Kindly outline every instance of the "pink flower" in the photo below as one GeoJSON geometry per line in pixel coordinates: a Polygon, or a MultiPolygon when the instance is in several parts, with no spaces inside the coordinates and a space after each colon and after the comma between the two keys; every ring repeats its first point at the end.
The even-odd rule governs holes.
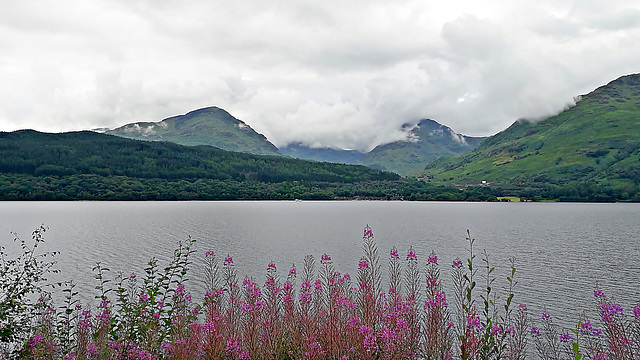
{"type": "Polygon", "coordinates": [[[363,238],[366,239],[373,238],[373,233],[371,228],[367,225],[364,229],[364,231],[363,238]]]}
{"type": "Polygon", "coordinates": [[[493,326],[491,327],[490,336],[491,336],[500,335],[498,336],[502,335],[502,328],[499,326],[493,326]]]}
{"type": "Polygon", "coordinates": [[[302,303],[306,303],[307,304],[311,302],[312,298],[312,297],[311,293],[307,292],[304,292],[300,294],[300,300],[298,300],[302,303]]]}
{"type": "Polygon", "coordinates": [[[276,265],[272,262],[268,264],[267,270],[271,270],[276,271],[276,265]]]}
{"type": "Polygon", "coordinates": [[[360,267],[358,268],[369,268],[369,264],[367,260],[365,259],[361,259],[358,266],[360,267]]]}
{"type": "Polygon", "coordinates": [[[414,261],[417,260],[417,257],[412,248],[411,246],[407,255],[406,260],[410,260],[414,261]]]}
{"type": "Polygon", "coordinates": [[[160,347],[160,350],[163,351],[169,351],[170,349],[170,344],[171,343],[163,342],[160,347]]]}
{"type": "Polygon", "coordinates": [[[28,345],[32,347],[36,346],[42,342],[43,341],[43,337],[39,334],[35,334],[32,339],[28,341],[28,345]]]}
{"type": "Polygon", "coordinates": [[[459,259],[457,258],[453,261],[452,266],[452,267],[460,269],[462,268],[462,261],[459,259]]]}
{"type": "Polygon", "coordinates": [[[184,285],[182,284],[180,284],[175,291],[175,294],[178,295],[182,295],[184,292],[184,285]]]}
{"type": "Polygon", "coordinates": [[[327,254],[323,254],[321,257],[321,263],[323,263],[323,264],[329,261],[331,261],[331,257],[327,254]]]}
{"type": "Polygon", "coordinates": [[[532,327],[531,330],[531,335],[535,337],[540,336],[540,333],[537,327],[532,327]]]}
{"type": "Polygon", "coordinates": [[[296,268],[294,267],[292,267],[289,271],[289,276],[294,276],[298,273],[296,273],[296,268]]]}
{"type": "Polygon", "coordinates": [[[585,322],[580,324],[580,331],[585,334],[589,333],[593,328],[590,322],[591,321],[585,321],[585,322]]]}
{"type": "Polygon", "coordinates": [[[467,327],[470,328],[474,327],[478,330],[480,330],[482,328],[480,320],[478,317],[467,317],[467,327]]]}
{"type": "Polygon", "coordinates": [[[227,340],[227,351],[240,351],[240,345],[238,342],[238,340],[230,341],[232,340],[227,340]]]}
{"type": "Polygon", "coordinates": [[[361,325],[359,330],[359,334],[362,335],[370,334],[371,332],[371,328],[365,325],[361,325]]]}
{"type": "Polygon", "coordinates": [[[426,263],[431,264],[437,264],[437,255],[436,257],[435,253],[431,253],[433,254],[428,257],[428,262],[426,263]]]}
{"type": "Polygon", "coordinates": [[[390,252],[390,256],[396,259],[400,258],[399,257],[398,251],[397,251],[395,247],[393,247],[390,252]]]}
{"type": "Polygon", "coordinates": [[[227,266],[233,264],[233,260],[232,257],[228,256],[227,256],[224,261],[224,265],[227,266]]]}
{"type": "Polygon", "coordinates": [[[205,256],[208,257],[213,257],[214,255],[214,251],[210,250],[208,252],[207,250],[205,256]]]}
{"type": "Polygon", "coordinates": [[[205,322],[203,325],[204,330],[212,332],[216,330],[215,328],[215,324],[212,322],[205,322]]]}
{"type": "Polygon", "coordinates": [[[265,282],[264,286],[267,287],[275,286],[275,281],[273,277],[269,277],[265,282]]]}
{"type": "Polygon", "coordinates": [[[98,352],[96,344],[89,344],[86,349],[87,353],[91,354],[92,355],[98,355],[98,352]]]}

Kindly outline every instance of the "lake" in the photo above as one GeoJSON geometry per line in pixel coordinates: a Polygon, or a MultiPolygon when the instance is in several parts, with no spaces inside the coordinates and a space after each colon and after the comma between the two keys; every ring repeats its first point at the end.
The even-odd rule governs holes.
{"type": "Polygon", "coordinates": [[[73,279],[86,299],[91,299],[96,284],[91,269],[99,260],[114,275],[118,272],[139,274],[151,256],[166,262],[179,240],[192,236],[198,242],[189,287],[198,297],[202,292],[200,265],[206,251],[213,250],[220,256],[232,255],[240,279],[247,275],[262,281],[268,263],[274,260],[281,276],[285,277],[291,264],[301,265],[305,255],[312,253],[318,260],[323,253],[330,254],[338,271],[355,275],[360,256],[363,228],[368,224],[373,230],[381,258],[382,270],[386,274],[389,250],[393,245],[404,255],[412,244],[423,266],[432,250],[437,253],[445,285],[450,287],[449,274],[450,264],[455,257],[467,258],[467,228],[476,240],[477,266],[481,267],[482,249],[486,249],[496,269],[495,289],[505,287],[509,258],[516,258],[518,284],[514,303],[526,303],[538,319],[544,307],[563,324],[574,325],[581,311],[594,309],[593,290],[596,285],[618,301],[628,313],[640,296],[638,277],[640,273],[640,204],[506,203],[393,202],[369,201],[266,202],[0,202],[0,243],[10,246],[14,231],[23,239],[29,238],[33,230],[43,223],[50,228],[45,234],[46,249],[59,251],[58,264],[63,279],[73,279]]]}

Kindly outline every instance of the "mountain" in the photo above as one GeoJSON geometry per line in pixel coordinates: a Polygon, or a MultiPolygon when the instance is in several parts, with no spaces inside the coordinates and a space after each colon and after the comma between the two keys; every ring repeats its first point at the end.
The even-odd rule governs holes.
{"type": "Polygon", "coordinates": [[[167,141],[183,145],[211,145],[224,150],[264,155],[273,155],[278,154],[278,149],[262,135],[256,132],[248,125],[232,116],[225,110],[215,107],[209,107],[195,110],[183,115],[168,118],[158,122],[141,122],[128,124],[112,130],[105,131],[105,133],[133,139],[144,140],[167,141]]]}
{"type": "Polygon", "coordinates": [[[433,120],[424,119],[409,131],[409,140],[397,141],[376,147],[363,158],[359,163],[371,167],[395,172],[404,175],[421,173],[429,163],[443,156],[461,154],[473,150],[486,137],[471,137],[455,133],[452,129],[433,120]]]}
{"type": "Polygon", "coordinates": [[[359,164],[378,169],[391,171],[403,175],[407,175],[421,173],[429,163],[442,156],[461,154],[472,150],[486,137],[470,137],[456,133],[448,127],[430,119],[424,119],[412,128],[407,124],[403,125],[403,129],[408,132],[408,140],[402,140],[378,146],[366,154],[355,150],[346,150],[327,148],[311,148],[300,143],[292,144],[279,148],[280,153],[294,158],[350,164],[359,164]]]}
{"type": "Polygon", "coordinates": [[[556,115],[541,121],[519,120],[503,131],[486,140],[472,152],[461,156],[442,158],[430,164],[425,174],[428,179],[453,183],[475,184],[485,181],[503,186],[522,189],[527,187],[548,190],[554,187],[572,187],[578,192],[585,188],[596,187],[618,191],[623,199],[628,192],[637,193],[640,177],[640,73],[621,77],[587,94],[576,98],[576,105],[556,115]]]}
{"type": "Polygon", "coordinates": [[[348,150],[334,149],[326,147],[318,148],[314,148],[306,146],[300,143],[294,143],[279,148],[280,153],[294,158],[318,161],[323,161],[335,163],[350,164],[356,164],[367,154],[354,150],[348,150]]]}
{"type": "Polygon", "coordinates": [[[351,150],[334,149],[326,147],[322,148],[312,148],[299,143],[293,143],[278,149],[262,135],[256,132],[248,125],[234,117],[224,110],[216,107],[209,107],[189,112],[184,115],[168,118],[158,122],[141,122],[128,124],[112,130],[104,129],[95,129],[99,132],[139,140],[167,141],[182,145],[211,145],[224,150],[262,155],[272,155],[281,154],[299,159],[346,164],[359,164],[404,175],[421,172],[426,165],[440,156],[459,154],[472,150],[483,138],[475,138],[457,134],[447,127],[432,120],[423,120],[409,132],[409,141],[399,141],[379,146],[368,153],[351,150]]]}

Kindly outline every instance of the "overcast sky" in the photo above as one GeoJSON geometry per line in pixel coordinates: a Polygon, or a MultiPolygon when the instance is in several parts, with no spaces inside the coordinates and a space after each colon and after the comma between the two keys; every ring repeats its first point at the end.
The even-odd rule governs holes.
{"type": "Polygon", "coordinates": [[[279,146],[297,140],[309,145],[367,150],[378,144],[402,138],[401,124],[432,118],[466,135],[480,136],[496,134],[519,118],[538,118],[561,111],[576,95],[586,93],[622,75],[640,72],[640,1],[559,0],[347,0],[224,0],[102,0],[64,1],[0,0],[0,132],[26,128],[54,132],[117,126],[136,121],[156,121],[209,105],[222,107],[279,146]]]}

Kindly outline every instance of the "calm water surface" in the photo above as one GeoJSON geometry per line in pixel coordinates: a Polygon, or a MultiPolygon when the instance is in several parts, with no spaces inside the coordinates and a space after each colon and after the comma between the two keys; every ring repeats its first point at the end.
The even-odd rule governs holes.
{"type": "MultiPolygon", "coordinates": [[[[113,273],[139,273],[151,256],[166,261],[179,241],[190,236],[197,240],[197,250],[190,288],[198,295],[202,290],[198,266],[208,249],[221,256],[232,255],[241,279],[246,275],[262,280],[268,263],[273,260],[284,277],[293,263],[301,265],[305,255],[312,254],[318,259],[324,253],[330,254],[338,270],[354,275],[361,255],[362,230],[367,223],[372,227],[381,257],[386,260],[390,247],[395,246],[404,254],[412,244],[423,265],[432,250],[437,252],[446,282],[451,262],[455,257],[467,258],[467,228],[475,240],[479,267],[482,249],[486,249],[497,269],[494,287],[502,289],[506,284],[508,258],[516,258],[518,287],[515,302],[528,304],[534,315],[539,316],[544,307],[564,324],[573,324],[581,311],[594,308],[593,289],[597,285],[623,305],[627,311],[640,297],[639,276],[640,268],[640,204],[494,203],[383,202],[349,201],[345,202],[0,202],[0,243],[11,245],[12,231],[27,239],[32,231],[44,222],[49,228],[45,236],[47,249],[62,251],[57,260],[64,279],[74,279],[82,293],[90,294],[95,285],[91,268],[99,261],[113,273]]],[[[387,271],[383,260],[383,272],[387,271]]]]}

